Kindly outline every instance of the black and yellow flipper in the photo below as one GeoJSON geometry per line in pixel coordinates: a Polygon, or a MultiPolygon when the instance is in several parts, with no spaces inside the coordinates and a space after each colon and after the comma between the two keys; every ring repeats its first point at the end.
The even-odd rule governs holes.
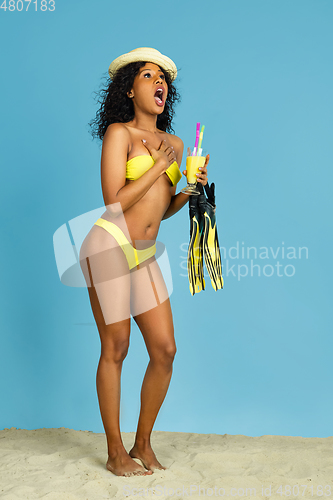
{"type": "Polygon", "coordinates": [[[205,289],[205,283],[203,271],[203,247],[202,245],[203,241],[204,221],[199,208],[199,198],[205,198],[204,194],[200,195],[191,195],[189,201],[190,232],[190,239],[187,258],[187,266],[189,282],[189,286],[192,296],[200,291],[205,289]]]}
{"type": "MultiPolygon", "coordinates": [[[[202,243],[205,265],[211,280],[211,283],[215,291],[219,289],[223,289],[223,285],[222,268],[220,252],[217,229],[216,218],[215,212],[216,214],[215,193],[214,195],[215,187],[213,182],[209,187],[208,182],[204,187],[206,192],[207,198],[203,195],[198,196],[198,203],[201,216],[203,220],[203,224],[202,243]]],[[[203,193],[203,188],[201,184],[198,189],[203,193]]]]}

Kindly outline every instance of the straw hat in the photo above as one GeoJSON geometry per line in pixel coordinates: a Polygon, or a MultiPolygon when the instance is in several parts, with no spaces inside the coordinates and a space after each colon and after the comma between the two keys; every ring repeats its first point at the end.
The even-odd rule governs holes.
{"type": "Polygon", "coordinates": [[[145,47],[141,47],[133,50],[120,56],[113,60],[109,67],[109,74],[111,79],[113,79],[117,71],[122,67],[130,63],[140,61],[152,62],[158,65],[163,69],[169,71],[171,75],[171,81],[174,81],[177,75],[177,69],[175,63],[171,59],[166,56],[162,54],[157,50],[153,48],[145,47]]]}

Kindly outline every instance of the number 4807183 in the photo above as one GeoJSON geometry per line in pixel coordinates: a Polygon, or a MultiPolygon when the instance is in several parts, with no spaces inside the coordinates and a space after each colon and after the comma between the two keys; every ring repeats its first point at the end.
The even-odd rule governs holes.
{"type": "Polygon", "coordinates": [[[3,11],[28,11],[31,3],[32,5],[30,10],[39,11],[37,10],[44,11],[55,11],[55,0],[39,0],[41,1],[35,0],[34,1],[28,0],[9,0],[7,3],[7,0],[4,0],[0,6],[3,11]],[[38,2],[40,5],[38,9],[38,2]]]}

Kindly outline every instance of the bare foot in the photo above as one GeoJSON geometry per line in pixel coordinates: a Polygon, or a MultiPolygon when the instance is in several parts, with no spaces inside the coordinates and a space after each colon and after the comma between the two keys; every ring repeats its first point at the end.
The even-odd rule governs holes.
{"type": "Polygon", "coordinates": [[[137,458],[141,460],[144,466],[147,470],[154,471],[155,469],[164,470],[167,468],[162,466],[157,459],[155,454],[152,449],[150,444],[142,446],[135,444],[131,450],[130,449],[129,455],[133,458],[137,458]]]}
{"type": "Polygon", "coordinates": [[[108,460],[106,464],[107,470],[118,476],[125,476],[127,477],[135,475],[151,475],[153,471],[149,470],[145,470],[142,466],[138,464],[125,452],[118,454],[113,457],[108,456],[108,460]]]}

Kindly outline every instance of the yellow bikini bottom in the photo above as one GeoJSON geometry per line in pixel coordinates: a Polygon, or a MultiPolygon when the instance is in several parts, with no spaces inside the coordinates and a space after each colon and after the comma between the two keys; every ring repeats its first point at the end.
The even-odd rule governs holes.
{"type": "Polygon", "coordinates": [[[126,257],[130,269],[135,267],[149,258],[156,254],[156,243],[152,246],[148,248],[141,250],[137,250],[131,245],[122,231],[118,226],[111,222],[101,218],[99,218],[94,224],[99,226],[103,228],[113,236],[116,240],[122,249],[126,257]]]}

